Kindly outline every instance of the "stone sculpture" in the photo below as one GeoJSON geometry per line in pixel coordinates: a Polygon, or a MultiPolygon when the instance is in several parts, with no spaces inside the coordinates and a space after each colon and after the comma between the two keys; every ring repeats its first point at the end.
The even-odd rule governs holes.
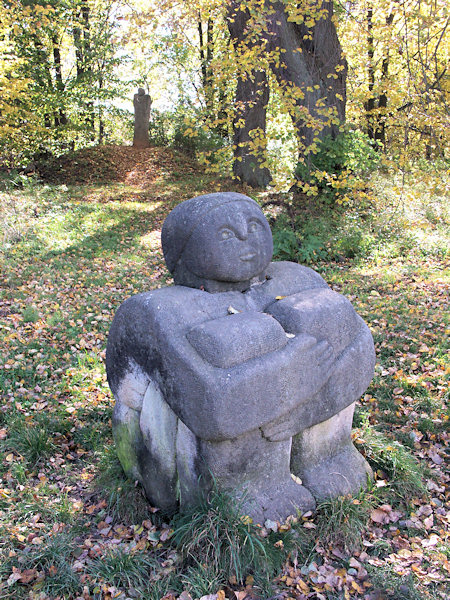
{"type": "Polygon", "coordinates": [[[273,246],[269,225],[256,201],[238,193],[217,193],[194,198],[178,205],[168,216],[162,228],[162,244],[167,267],[173,275],[175,285],[130,297],[118,310],[109,333],[106,362],[109,383],[116,400],[112,424],[119,457],[126,473],[143,484],[148,498],[160,508],[175,509],[178,503],[189,504],[211,485],[211,477],[244,501],[244,510],[257,521],[284,519],[292,513],[314,509],[316,499],[353,492],[364,486],[371,469],[352,444],[350,435],[354,403],[365,391],[373,375],[375,356],[371,332],[345,297],[333,291],[314,270],[291,262],[271,262],[273,246]]]}
{"type": "Polygon", "coordinates": [[[149,125],[151,102],[150,95],[146,94],[144,88],[139,88],[138,93],[134,95],[133,101],[134,109],[134,126],[133,147],[140,148],[146,148],[150,146],[149,135],[149,125]]]}

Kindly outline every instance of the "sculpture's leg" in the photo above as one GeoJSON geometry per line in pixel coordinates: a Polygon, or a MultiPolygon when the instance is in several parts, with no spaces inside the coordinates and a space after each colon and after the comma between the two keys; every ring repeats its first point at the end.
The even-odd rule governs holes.
{"type": "Polygon", "coordinates": [[[116,390],[115,395],[116,402],[112,418],[113,432],[117,454],[126,474],[129,478],[142,482],[142,473],[140,467],[140,458],[144,451],[144,444],[140,428],[140,418],[142,409],[143,399],[148,386],[149,378],[135,362],[129,360],[129,367],[116,390]]]}
{"type": "Polygon", "coordinates": [[[315,509],[315,502],[310,492],[304,487],[293,480],[290,470],[291,439],[274,442],[265,439],[259,429],[235,439],[218,442],[200,441],[200,453],[203,460],[203,468],[213,476],[218,486],[232,491],[234,496],[243,503],[243,511],[253,518],[254,522],[263,523],[266,519],[277,520],[285,520],[288,516],[296,513],[296,508],[303,512],[315,509]]]}
{"type": "Polygon", "coordinates": [[[300,478],[303,484],[309,489],[316,499],[320,499],[353,493],[366,486],[368,477],[372,475],[371,469],[365,459],[356,449],[351,440],[351,431],[353,414],[355,402],[329,419],[304,430],[293,438],[291,461],[292,472],[300,478]]]}
{"type": "MultiPolygon", "coordinates": [[[[178,439],[178,419],[165,401],[156,380],[152,380],[135,364],[131,363],[129,369],[117,387],[115,395],[116,403],[113,414],[113,432],[119,459],[128,477],[138,480],[142,484],[149,499],[154,505],[164,509],[171,510],[176,508],[179,494],[177,487],[177,450],[179,445],[182,450],[187,444],[185,435],[181,436],[181,445],[178,439]]],[[[183,481],[187,480],[183,469],[183,481]]]]}

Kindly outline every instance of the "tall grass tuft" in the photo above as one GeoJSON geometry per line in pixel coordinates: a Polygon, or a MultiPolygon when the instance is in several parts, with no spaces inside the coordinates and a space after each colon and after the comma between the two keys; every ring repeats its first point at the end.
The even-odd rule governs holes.
{"type": "Polygon", "coordinates": [[[271,533],[266,537],[262,537],[261,531],[244,517],[242,507],[226,492],[217,490],[215,486],[212,491],[196,506],[185,510],[172,520],[173,534],[172,541],[182,554],[186,567],[184,579],[192,594],[201,595],[220,585],[225,585],[232,577],[238,583],[243,583],[248,575],[252,575],[257,586],[264,590],[269,590],[271,577],[282,565],[289,551],[293,546],[292,532],[280,533],[271,533]]]}
{"type": "Polygon", "coordinates": [[[42,423],[32,423],[27,425],[23,420],[17,420],[11,424],[7,437],[2,445],[5,450],[14,451],[20,454],[25,460],[29,466],[33,467],[53,453],[56,447],[49,432],[42,423]]]}
{"type": "Polygon", "coordinates": [[[73,554],[75,547],[72,537],[63,533],[51,536],[47,536],[41,545],[35,548],[30,552],[19,557],[27,569],[35,569],[45,575],[40,585],[40,591],[45,595],[52,598],[59,597],[69,598],[74,597],[81,592],[81,582],[79,576],[72,568],[73,554]]]}
{"type": "Polygon", "coordinates": [[[411,498],[424,495],[427,491],[424,482],[424,470],[414,456],[401,444],[397,441],[391,440],[382,434],[374,430],[371,426],[366,424],[360,431],[360,442],[367,460],[375,471],[380,470],[385,473],[389,480],[390,488],[395,495],[409,501],[411,498]]]}
{"type": "Polygon", "coordinates": [[[143,496],[142,488],[126,477],[113,446],[105,447],[100,456],[98,467],[99,472],[95,482],[95,487],[98,492],[107,502],[107,512],[114,522],[123,522],[129,524],[135,524],[141,522],[149,517],[149,504],[143,496]]]}
{"type": "Polygon", "coordinates": [[[374,501],[370,494],[362,490],[356,498],[350,495],[327,499],[321,502],[317,507],[316,522],[317,527],[316,531],[316,535],[323,545],[337,545],[342,547],[350,553],[361,547],[362,541],[362,533],[367,524],[374,501]]]}
{"type": "Polygon", "coordinates": [[[148,552],[142,551],[134,551],[127,547],[120,546],[106,550],[101,557],[89,563],[87,569],[95,584],[100,585],[105,584],[126,590],[133,588],[137,590],[144,588],[148,590],[149,584],[156,574],[158,563],[148,552]]]}

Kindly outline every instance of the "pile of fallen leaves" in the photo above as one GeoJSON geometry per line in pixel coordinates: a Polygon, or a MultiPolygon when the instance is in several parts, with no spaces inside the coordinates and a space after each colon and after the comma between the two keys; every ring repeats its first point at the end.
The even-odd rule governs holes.
{"type": "Polygon", "coordinates": [[[188,174],[198,172],[198,166],[195,159],[184,154],[171,149],[156,147],[140,149],[129,146],[97,146],[83,149],[51,159],[37,166],[36,170],[40,178],[46,182],[60,184],[78,184],[120,182],[136,185],[147,185],[162,177],[169,176],[184,177],[188,174]]]}

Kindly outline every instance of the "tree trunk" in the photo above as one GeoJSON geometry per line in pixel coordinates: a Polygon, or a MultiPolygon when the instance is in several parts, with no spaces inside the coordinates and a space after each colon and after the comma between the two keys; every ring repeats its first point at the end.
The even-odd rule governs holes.
{"type": "MultiPolygon", "coordinates": [[[[90,35],[90,9],[86,0],[82,0],[81,7],[75,17],[75,21],[77,24],[72,31],[75,49],[77,77],[80,82],[86,83],[85,78],[89,78],[88,84],[92,84],[90,76],[92,75],[90,35]]],[[[95,139],[95,118],[94,105],[93,101],[85,102],[84,119],[89,136],[93,142],[95,139]]]]}
{"type": "Polygon", "coordinates": [[[367,54],[368,62],[367,71],[369,96],[365,104],[367,124],[367,133],[370,139],[374,140],[375,138],[374,114],[375,104],[374,89],[375,83],[374,60],[374,49],[373,26],[373,12],[372,5],[369,4],[366,17],[367,19],[367,54]]]}
{"type": "MultiPolygon", "coordinates": [[[[62,103],[62,98],[64,90],[64,85],[62,75],[62,71],[61,56],[60,49],[55,35],[52,40],[53,46],[53,58],[55,73],[56,87],[59,96],[58,101],[62,103]]],[[[56,114],[55,112],[55,122],[56,126],[62,126],[67,124],[67,118],[64,111],[61,107],[56,114]]]]}
{"type": "MultiPolygon", "coordinates": [[[[273,2],[269,3],[272,8],[268,24],[268,48],[275,56],[280,55],[280,60],[273,62],[272,69],[282,90],[296,99],[292,117],[300,144],[301,157],[315,141],[330,134],[334,137],[338,134],[341,125],[345,120],[347,64],[342,54],[342,50],[333,21],[333,1],[316,0],[316,7],[321,9],[321,17],[311,26],[290,22],[283,2],[273,2]]],[[[304,15],[307,23],[309,15],[304,15]]]]}
{"type": "MultiPolygon", "coordinates": [[[[365,104],[367,127],[367,131],[369,138],[380,143],[376,148],[381,146],[385,148],[386,140],[386,118],[388,99],[386,88],[389,69],[389,51],[386,47],[381,65],[381,73],[379,81],[383,87],[381,92],[377,97],[375,94],[375,84],[376,80],[375,75],[374,50],[373,19],[373,6],[369,4],[366,17],[367,21],[367,31],[368,81],[369,98],[365,104]]],[[[393,23],[394,14],[390,13],[386,18],[386,25],[389,26],[393,23]]]]}
{"type": "MultiPolygon", "coordinates": [[[[265,0],[265,31],[256,39],[246,37],[252,30],[249,11],[239,10],[239,2],[233,0],[228,15],[228,26],[237,54],[243,45],[250,49],[258,45],[264,48],[272,70],[283,93],[291,102],[290,113],[298,136],[300,156],[309,160],[309,150],[316,141],[330,134],[335,137],[345,119],[347,62],[343,56],[333,19],[333,2],[326,0],[316,0],[315,7],[320,13],[313,25],[299,24],[289,21],[285,3],[280,1],[265,0]]],[[[236,176],[250,185],[266,185],[270,176],[267,169],[260,166],[265,156],[266,109],[269,96],[267,77],[265,72],[254,69],[239,77],[236,96],[237,108],[234,130],[235,160],[233,170],[236,176]],[[260,151],[255,150],[255,144],[249,143],[256,132],[260,151]]],[[[311,15],[305,14],[306,23],[311,15]]]]}
{"type": "MultiPolygon", "coordinates": [[[[233,173],[236,179],[255,188],[266,187],[271,179],[269,170],[262,165],[266,157],[266,114],[269,97],[269,88],[266,74],[263,70],[254,69],[239,76],[236,91],[236,109],[233,126],[233,142],[234,154],[233,173]]],[[[236,0],[231,0],[228,14],[228,27],[236,53],[239,54],[242,45],[246,40],[246,29],[250,16],[249,12],[240,10],[240,2],[236,0]]],[[[247,42],[247,47],[254,45],[258,42],[247,42]]]]}

